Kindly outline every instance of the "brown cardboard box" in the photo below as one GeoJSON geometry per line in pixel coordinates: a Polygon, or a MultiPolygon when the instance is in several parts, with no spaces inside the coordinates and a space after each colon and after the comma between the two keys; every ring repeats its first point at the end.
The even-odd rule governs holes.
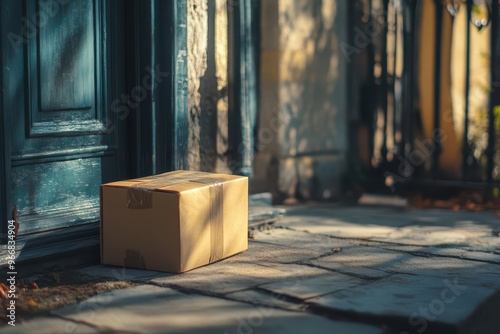
{"type": "Polygon", "coordinates": [[[110,183],[101,185],[101,263],[106,264],[180,273],[208,264],[244,251],[248,248],[248,177],[188,171],[176,171],[150,177],[110,183]]]}

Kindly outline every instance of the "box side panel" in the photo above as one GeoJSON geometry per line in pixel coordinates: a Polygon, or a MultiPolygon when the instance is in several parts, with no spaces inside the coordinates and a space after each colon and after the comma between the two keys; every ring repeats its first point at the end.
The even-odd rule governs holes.
{"type": "Polygon", "coordinates": [[[248,178],[237,178],[223,184],[223,204],[220,206],[213,202],[209,187],[201,188],[181,193],[180,200],[180,212],[181,254],[181,271],[187,271],[210,263],[211,247],[211,222],[210,205],[215,205],[214,210],[223,209],[223,227],[222,238],[219,242],[223,243],[223,258],[242,252],[248,248],[248,178]]]}
{"type": "Polygon", "coordinates": [[[228,257],[248,249],[248,178],[239,178],[224,184],[224,257],[228,257]]]}
{"type": "Polygon", "coordinates": [[[210,255],[210,204],[211,206],[210,190],[208,186],[186,192],[180,193],[180,224],[181,246],[180,256],[181,260],[181,271],[185,271],[205,265],[209,263],[210,255]]]}
{"type": "Polygon", "coordinates": [[[101,230],[102,248],[102,263],[106,264],[172,272],[179,272],[180,268],[179,210],[179,194],[154,192],[152,198],[153,204],[151,209],[128,209],[127,188],[104,186],[102,196],[102,226],[101,230]]]}

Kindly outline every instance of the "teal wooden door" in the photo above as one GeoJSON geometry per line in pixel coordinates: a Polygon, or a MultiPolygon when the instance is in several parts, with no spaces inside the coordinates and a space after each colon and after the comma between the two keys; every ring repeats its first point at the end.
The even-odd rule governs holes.
{"type": "Polygon", "coordinates": [[[9,65],[14,68],[3,77],[10,94],[3,95],[12,109],[3,111],[9,114],[11,127],[10,131],[11,161],[10,171],[11,203],[18,207],[21,235],[99,221],[99,187],[101,183],[126,177],[128,173],[126,120],[120,120],[110,107],[125,90],[123,86],[125,64],[122,51],[123,38],[118,27],[123,27],[121,8],[115,1],[93,0],[70,1],[66,0],[20,0],[3,2],[4,17],[7,9],[9,33],[7,48],[3,50],[4,66],[9,65]]]}

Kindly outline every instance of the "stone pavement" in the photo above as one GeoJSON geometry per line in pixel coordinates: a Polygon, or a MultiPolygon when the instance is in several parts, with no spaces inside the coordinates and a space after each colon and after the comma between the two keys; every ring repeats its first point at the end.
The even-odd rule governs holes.
{"type": "Polygon", "coordinates": [[[220,262],[179,275],[98,265],[81,269],[81,275],[136,281],[138,286],[123,290],[116,290],[95,296],[79,304],[55,310],[48,316],[34,319],[14,327],[0,329],[0,333],[232,333],[240,334],[275,333],[500,333],[500,217],[486,213],[457,212],[441,210],[412,210],[402,206],[363,206],[341,207],[325,204],[289,207],[279,226],[254,232],[248,251],[220,262]]]}

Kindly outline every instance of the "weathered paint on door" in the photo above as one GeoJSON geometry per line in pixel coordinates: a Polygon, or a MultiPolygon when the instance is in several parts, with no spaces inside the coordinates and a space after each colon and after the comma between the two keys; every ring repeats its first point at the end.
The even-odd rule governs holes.
{"type": "Polygon", "coordinates": [[[25,234],[95,221],[99,218],[99,184],[127,175],[127,155],[125,151],[125,123],[114,122],[113,113],[108,107],[124,88],[120,87],[124,71],[117,70],[124,64],[117,55],[116,48],[123,44],[119,33],[109,35],[120,19],[113,16],[114,2],[98,0],[82,0],[76,1],[58,0],[48,1],[28,0],[24,1],[12,1],[1,10],[8,10],[11,15],[9,49],[2,51],[5,65],[12,67],[4,80],[9,79],[10,94],[4,94],[10,99],[15,99],[16,103],[11,102],[12,109],[3,111],[9,113],[11,127],[11,184],[12,204],[18,207],[21,224],[19,234],[25,234]]]}

